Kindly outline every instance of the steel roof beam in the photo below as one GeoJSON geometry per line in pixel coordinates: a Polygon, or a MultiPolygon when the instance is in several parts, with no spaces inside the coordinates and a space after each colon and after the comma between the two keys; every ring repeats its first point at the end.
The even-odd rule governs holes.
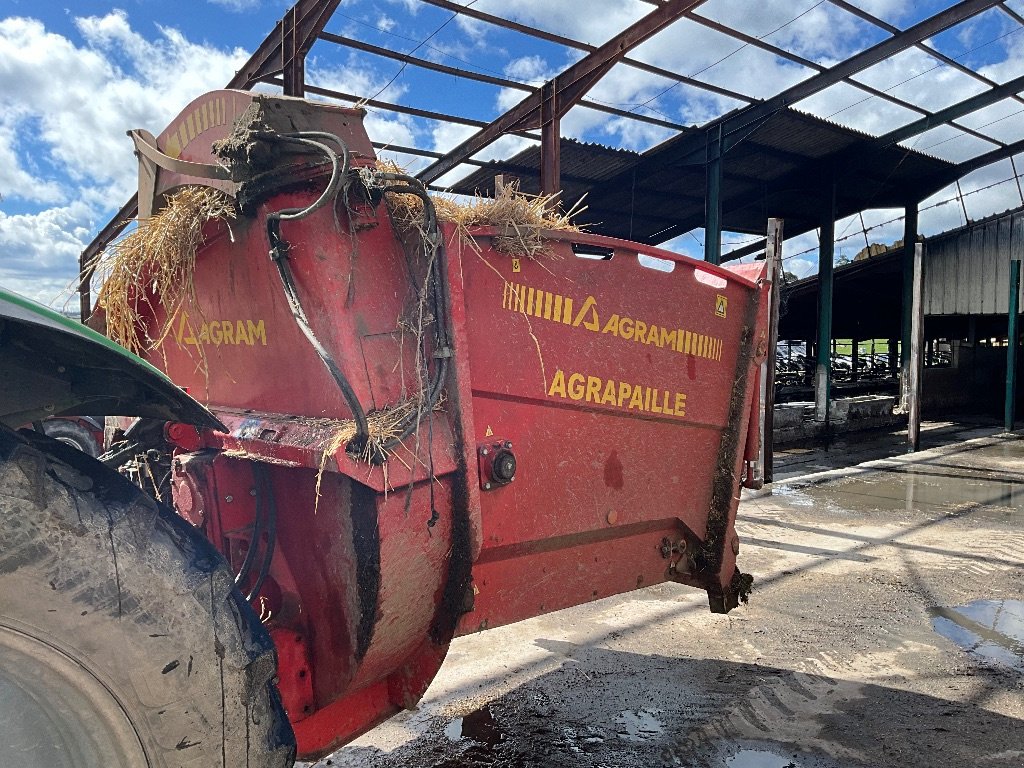
{"type": "MultiPolygon", "coordinates": [[[[599,47],[564,36],[540,30],[447,0],[422,0],[422,2],[496,26],[549,42],[590,53],[597,51],[599,47]]],[[[698,80],[624,55],[620,61],[622,64],[699,89],[749,104],[758,101],[745,94],[698,80]]]]}
{"type": "Polygon", "coordinates": [[[958,164],[955,167],[958,172],[956,178],[958,179],[965,175],[988,165],[1024,152],[1024,140],[1020,140],[994,150],[982,154],[958,164]]]}
{"type": "MultiPolygon", "coordinates": [[[[957,103],[881,136],[876,141],[881,145],[895,144],[943,124],[953,124],[952,119],[963,116],[1024,91],[1024,76],[1021,76],[957,103]]],[[[990,137],[989,141],[996,141],[990,137]]]]}
{"type": "MultiPolygon", "coordinates": [[[[384,101],[373,99],[368,100],[352,94],[316,86],[307,86],[306,90],[310,93],[339,99],[357,104],[364,104],[379,109],[437,121],[463,125],[480,129],[484,128],[489,124],[483,121],[412,107],[400,105],[384,101]]],[[[538,142],[538,137],[522,131],[512,131],[512,135],[538,142]]],[[[283,84],[280,78],[272,78],[264,82],[277,85],[283,84]]]]}
{"type": "MultiPolygon", "coordinates": [[[[824,71],[801,82],[766,100],[717,119],[704,127],[706,131],[721,124],[728,143],[729,136],[754,129],[777,112],[815,94],[908,48],[997,4],[1000,0],[963,0],[955,5],[882,42],[855,55],[824,71]]],[[[705,151],[704,141],[694,141],[695,145],[684,162],[701,162],[705,151]]],[[[692,137],[677,137],[660,146],[686,140],[692,137]]],[[[657,147],[645,153],[649,155],[657,154],[657,147]]]]}
{"type": "Polygon", "coordinates": [[[227,88],[249,89],[258,82],[275,75],[285,73],[287,68],[298,59],[303,59],[340,3],[340,0],[298,0],[287,12],[257,50],[228,83],[227,88]]]}
{"type": "MultiPolygon", "coordinates": [[[[283,74],[299,52],[303,58],[339,4],[341,0],[298,0],[277,24],[274,29],[249,59],[227,84],[226,88],[248,89],[261,80],[276,74],[283,74]]],[[[84,279],[92,279],[89,266],[106,246],[125,229],[138,212],[138,198],[136,193],[84,249],[80,257],[80,263],[87,274],[84,279]]],[[[88,291],[82,291],[83,307],[88,298],[88,291]]]]}
{"type": "MultiPolygon", "coordinates": [[[[922,42],[915,45],[922,52],[990,87],[995,87],[1000,84],[965,65],[922,42]]],[[[832,4],[872,24],[893,34],[897,34],[901,31],[896,27],[864,10],[844,0],[827,0],[832,4]]],[[[1024,26],[1024,19],[1007,8],[1003,3],[998,7],[1024,26]]],[[[1011,97],[1024,105],[1024,98],[1015,95],[1011,97]]]]}
{"type": "Polygon", "coordinates": [[[445,157],[418,174],[419,178],[426,183],[433,181],[454,168],[463,160],[488,146],[509,131],[535,129],[558,121],[575,104],[630,50],[641,44],[672,24],[688,11],[705,0],[670,0],[664,5],[659,7],[559,74],[543,87],[541,93],[530,94],[516,106],[493,121],[485,128],[456,147],[445,157]]]}
{"type": "MultiPolygon", "coordinates": [[[[686,17],[698,24],[754,47],[821,73],[828,69],[813,61],[766,42],[762,39],[733,29],[693,12],[687,12],[686,17]]],[[[874,97],[879,98],[923,115],[930,114],[928,110],[898,97],[848,77],[843,82],[874,97]]],[[[1002,145],[990,137],[960,125],[954,125],[959,129],[980,139],[1002,145]]],[[[643,0],[653,5],[661,5],[657,0],[643,0]]],[[[900,32],[894,28],[894,32],[900,32]]]]}
{"type": "MultiPolygon", "coordinates": [[[[523,83],[503,78],[449,66],[401,53],[360,41],[325,32],[320,34],[320,39],[339,45],[410,64],[425,69],[501,87],[532,93],[538,89],[523,83]]],[[[692,127],[669,121],[631,112],[582,98],[578,105],[599,111],[681,132],[693,131],[692,127]]]]}

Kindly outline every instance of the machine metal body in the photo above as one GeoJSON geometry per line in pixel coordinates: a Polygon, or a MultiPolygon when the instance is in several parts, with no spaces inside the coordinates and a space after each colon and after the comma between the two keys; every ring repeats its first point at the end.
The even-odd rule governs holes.
{"type": "Polygon", "coordinates": [[[440,230],[446,252],[440,277],[448,317],[425,317],[421,299],[430,266],[394,225],[381,198],[354,184],[308,217],[279,223],[298,296],[314,333],[345,374],[367,413],[408,401],[421,391],[427,368],[446,360],[443,397],[382,463],[355,456],[335,438],[353,411],[293,316],[267,244],[267,215],[307,207],[324,192],[325,165],[285,152],[259,184],[190,172],[216,163],[210,144],[228,136],[234,120],[257,104],[271,130],[331,133],[346,144],[352,173],[375,163],[360,111],[242,92],[222,91],[200,97],[142,153],[143,198],[156,199],[184,183],[216,184],[243,202],[239,219],[210,223],[196,258],[193,301],[169,319],[155,300],[141,323],[171,330],[147,358],[211,409],[225,430],[170,424],[173,502],[179,514],[201,529],[236,568],[277,645],[281,694],[298,738],[300,757],[321,756],[420,698],[443,662],[451,638],[660,582],[677,581],[707,590],[712,610],[725,612],[745,598],[751,581],[735,567],[739,544],[733,528],[745,463],[758,449],[747,433],[756,422],[755,372],[767,353],[767,288],[760,265],[728,270],[647,246],[585,234],[548,232],[548,254],[535,259],[508,256],[493,247],[502,229],[474,229],[472,245],[449,224],[440,230]],[[449,345],[437,350],[417,332],[432,322],[446,322],[449,345]]]}

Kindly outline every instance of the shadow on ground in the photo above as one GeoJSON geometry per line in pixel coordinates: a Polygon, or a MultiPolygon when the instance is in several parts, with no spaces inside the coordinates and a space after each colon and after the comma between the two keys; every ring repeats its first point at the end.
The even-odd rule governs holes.
{"type": "MultiPolygon", "coordinates": [[[[389,753],[366,747],[347,747],[316,766],[395,766],[431,768],[601,766],[691,766],[701,768],[841,768],[845,766],[905,767],[1020,766],[1024,760],[1024,723],[978,707],[995,690],[1024,690],[1022,673],[999,665],[975,665],[961,673],[970,676],[973,694],[967,702],[954,702],[905,690],[753,664],[640,655],[541,639],[537,644],[564,660],[560,667],[489,703],[485,708],[447,719],[430,719],[421,735],[389,753]]],[[[949,676],[945,669],[934,677],[949,676]]]]}

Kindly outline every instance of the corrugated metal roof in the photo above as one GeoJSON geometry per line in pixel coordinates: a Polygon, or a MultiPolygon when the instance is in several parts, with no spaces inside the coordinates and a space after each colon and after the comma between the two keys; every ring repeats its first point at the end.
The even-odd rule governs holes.
{"type": "MultiPolygon", "coordinates": [[[[922,199],[957,178],[954,164],[895,145],[879,147],[872,136],[793,110],[785,108],[759,124],[729,148],[723,159],[723,229],[739,232],[762,233],[769,215],[786,219],[787,236],[817,228],[824,210],[829,178],[837,179],[837,214],[842,217],[868,208],[900,207],[910,200],[922,199]]],[[[652,243],[662,242],[704,224],[706,177],[703,155],[708,140],[705,130],[677,137],[642,154],[561,139],[562,198],[569,204],[587,193],[588,218],[596,232],[652,243]]],[[[453,192],[491,194],[496,173],[520,177],[523,192],[539,192],[540,147],[533,147],[506,161],[498,161],[478,170],[454,186],[453,192]]]]}

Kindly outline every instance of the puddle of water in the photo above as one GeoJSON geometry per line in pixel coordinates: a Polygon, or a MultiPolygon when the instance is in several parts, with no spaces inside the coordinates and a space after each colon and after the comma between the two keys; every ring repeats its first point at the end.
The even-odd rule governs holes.
{"type": "Polygon", "coordinates": [[[664,733],[664,724],[654,716],[662,713],[660,709],[644,709],[637,711],[623,711],[615,719],[618,736],[628,741],[641,742],[653,739],[664,733]]]}
{"type": "Polygon", "coordinates": [[[764,750],[744,749],[726,761],[727,768],[800,768],[801,764],[792,759],[780,756],[764,750]]]}
{"type": "Polygon", "coordinates": [[[983,477],[976,469],[964,472],[951,467],[917,465],[895,470],[877,470],[816,485],[782,484],[774,489],[773,493],[784,498],[794,506],[812,507],[832,513],[864,513],[900,511],[932,514],[939,509],[954,512],[968,507],[974,516],[997,516],[1003,518],[1024,512],[1024,482],[995,473],[994,478],[983,477]]]}
{"type": "Polygon", "coordinates": [[[464,738],[483,744],[495,746],[502,740],[503,736],[488,706],[485,706],[464,716],[453,720],[445,727],[445,735],[451,742],[457,742],[464,738]]]}
{"type": "Polygon", "coordinates": [[[977,659],[985,663],[995,664],[1024,672],[1024,600],[982,600],[953,608],[931,608],[932,625],[936,632],[955,643],[977,659]]]}

